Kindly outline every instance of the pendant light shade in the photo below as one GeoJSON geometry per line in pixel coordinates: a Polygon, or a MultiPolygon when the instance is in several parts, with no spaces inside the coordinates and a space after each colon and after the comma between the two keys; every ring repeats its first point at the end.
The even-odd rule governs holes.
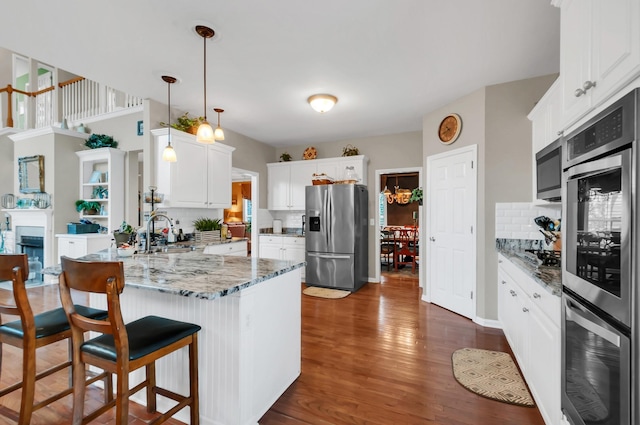
{"type": "Polygon", "coordinates": [[[219,108],[214,108],[214,110],[217,114],[218,120],[217,126],[214,132],[214,136],[215,140],[221,141],[224,140],[224,134],[223,130],[220,125],[220,114],[225,111],[224,110],[219,108]]]}
{"type": "Polygon", "coordinates": [[[204,84],[203,88],[204,100],[204,120],[197,129],[196,140],[201,143],[210,144],[215,142],[213,129],[207,120],[206,113],[207,108],[206,105],[206,90],[207,86],[206,81],[206,42],[208,38],[212,38],[215,33],[211,28],[201,25],[197,25],[194,30],[203,38],[204,48],[203,60],[204,66],[204,71],[203,80],[204,84]]]}
{"type": "Polygon", "coordinates": [[[168,141],[167,145],[164,150],[162,156],[163,161],[170,162],[177,162],[177,157],[175,151],[171,144],[171,127],[170,123],[171,117],[171,84],[176,83],[176,78],[169,76],[162,76],[163,81],[167,82],[168,92],[168,118],[167,122],[168,136],[168,141]]]}

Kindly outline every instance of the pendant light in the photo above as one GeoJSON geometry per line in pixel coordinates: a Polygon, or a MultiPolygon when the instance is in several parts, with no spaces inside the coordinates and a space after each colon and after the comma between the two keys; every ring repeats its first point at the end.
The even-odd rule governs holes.
{"type": "Polygon", "coordinates": [[[169,76],[164,76],[160,77],[167,83],[168,91],[168,118],[167,123],[168,133],[168,141],[167,145],[164,150],[162,156],[163,161],[172,162],[176,162],[177,160],[176,154],[174,149],[171,144],[171,127],[170,123],[171,115],[171,92],[170,88],[172,84],[176,82],[176,78],[169,76]]]}
{"type": "Polygon", "coordinates": [[[217,126],[214,132],[214,139],[220,141],[224,140],[224,133],[220,125],[220,113],[224,112],[224,110],[219,108],[214,108],[214,110],[217,114],[218,122],[217,121],[217,126]]]}
{"type": "Polygon", "coordinates": [[[204,44],[204,79],[203,77],[204,85],[204,120],[197,129],[196,140],[201,143],[210,144],[215,143],[214,132],[211,126],[207,121],[206,112],[207,108],[206,107],[206,40],[213,37],[215,33],[211,28],[201,25],[197,25],[194,30],[203,38],[204,44]]]}

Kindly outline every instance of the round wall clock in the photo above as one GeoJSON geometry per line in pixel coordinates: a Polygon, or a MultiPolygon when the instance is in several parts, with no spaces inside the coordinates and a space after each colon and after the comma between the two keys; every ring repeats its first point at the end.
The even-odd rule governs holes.
{"type": "Polygon", "coordinates": [[[461,131],[462,126],[462,122],[460,116],[454,113],[451,113],[444,118],[440,124],[438,131],[438,135],[440,140],[443,144],[450,144],[454,142],[458,137],[461,131]]]}

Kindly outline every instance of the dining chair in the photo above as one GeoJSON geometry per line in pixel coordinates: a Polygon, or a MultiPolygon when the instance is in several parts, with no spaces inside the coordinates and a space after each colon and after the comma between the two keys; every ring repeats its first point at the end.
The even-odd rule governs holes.
{"type": "Polygon", "coordinates": [[[381,241],[380,246],[381,260],[384,258],[385,263],[387,267],[388,272],[393,264],[394,265],[396,246],[394,239],[394,232],[387,230],[381,230],[381,241]]]}
{"type": "Polygon", "coordinates": [[[147,316],[125,324],[120,307],[120,297],[125,287],[123,262],[96,262],[77,260],[61,256],[60,293],[62,304],[71,325],[73,342],[74,395],[72,424],[77,425],[88,423],[115,406],[116,410],[116,425],[126,424],[128,420],[128,404],[130,396],[146,387],[146,407],[149,413],[156,413],[157,394],[171,399],[178,403],[150,423],[156,424],[163,423],[185,407],[190,407],[190,424],[199,425],[198,366],[198,334],[201,326],[156,316],[147,316]],[[156,385],[155,361],[184,347],[188,347],[189,357],[189,395],[182,395],[156,385]],[[85,388],[79,384],[85,375],[86,365],[91,365],[117,375],[116,397],[84,417],[85,388]],[[72,303],[71,290],[105,295],[108,308],[108,318],[102,322],[85,317],[72,303]],[[129,389],[129,373],[145,366],[145,380],[129,389]],[[85,341],[84,331],[98,332],[102,335],[85,341]]]}
{"type": "Polygon", "coordinates": [[[396,250],[394,265],[396,271],[398,270],[398,266],[404,264],[411,264],[413,273],[415,273],[417,264],[417,259],[419,255],[419,232],[417,228],[412,229],[401,229],[395,230],[395,242],[398,247],[396,250]]]}
{"type": "MultiPolygon", "coordinates": [[[[39,373],[36,369],[36,349],[67,339],[70,345],[71,330],[63,309],[59,308],[34,315],[25,286],[25,279],[29,273],[27,254],[0,254],[0,281],[12,281],[12,292],[13,304],[0,304],[0,313],[7,315],[18,316],[19,320],[3,323],[0,316],[0,374],[2,370],[2,354],[3,345],[7,344],[22,349],[22,380],[1,390],[0,397],[3,397],[21,388],[22,392],[19,413],[5,407],[0,412],[11,417],[21,425],[26,425],[30,423],[33,412],[71,393],[73,388],[69,387],[34,404],[36,382],[41,379],[71,366],[72,362],[68,360],[53,366],[39,373]]],[[[103,319],[107,317],[107,311],[75,306],[85,315],[93,319],[103,319]]],[[[110,377],[105,373],[93,377],[85,382],[77,382],[83,386],[104,378],[105,388],[110,388],[110,377]]],[[[69,347],[69,356],[72,348],[69,347]]]]}

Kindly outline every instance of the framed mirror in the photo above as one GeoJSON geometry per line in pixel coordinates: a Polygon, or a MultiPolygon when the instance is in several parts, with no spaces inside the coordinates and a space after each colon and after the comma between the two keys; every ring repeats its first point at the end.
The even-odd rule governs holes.
{"type": "Polygon", "coordinates": [[[19,189],[20,193],[44,193],[44,155],[34,155],[36,156],[22,157],[18,158],[18,169],[19,189]]]}

